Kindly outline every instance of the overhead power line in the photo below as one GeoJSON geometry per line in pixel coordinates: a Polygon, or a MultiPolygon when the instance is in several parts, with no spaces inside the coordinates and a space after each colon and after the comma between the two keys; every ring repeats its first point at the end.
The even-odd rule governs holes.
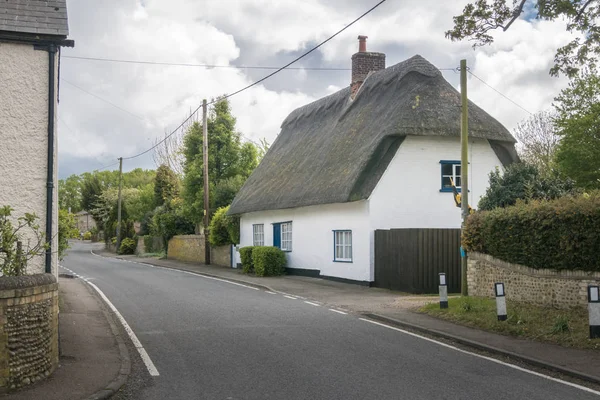
{"type": "Polygon", "coordinates": [[[470,71],[468,71],[471,75],[493,90],[500,95],[515,105],[531,115],[533,115],[533,113],[532,113],[513,100],[496,89],[470,71]]]}
{"type": "MultiPolygon", "coordinates": [[[[63,55],[62,58],[104,62],[123,63],[149,65],[176,66],[189,67],[200,67],[210,69],[245,69],[268,70],[275,70],[280,69],[280,67],[272,66],[260,66],[228,65],[203,64],[181,63],[146,61],[135,60],[117,59],[93,57],[73,56],[67,56],[63,55]]],[[[285,69],[292,70],[301,70],[324,71],[347,71],[351,70],[350,68],[332,67],[291,67],[285,69]]]]}
{"type": "MultiPolygon", "coordinates": [[[[226,99],[234,96],[257,85],[282,71],[313,52],[340,34],[377,8],[387,0],[381,0],[376,4],[364,13],[328,38],[290,62],[262,78],[234,92],[219,98],[219,100],[226,99]]],[[[136,158],[145,154],[157,147],[178,131],[202,106],[201,103],[184,121],[167,136],[153,146],[146,150],[133,156],[122,158],[125,160],[136,158]]],[[[208,105],[212,104],[216,101],[211,101],[208,105]]]]}
{"type": "Polygon", "coordinates": [[[64,82],[87,94],[108,104],[132,116],[142,120],[146,119],[129,111],[103,98],[93,93],[88,91],[73,83],[61,77],[60,79],[64,82]]]}

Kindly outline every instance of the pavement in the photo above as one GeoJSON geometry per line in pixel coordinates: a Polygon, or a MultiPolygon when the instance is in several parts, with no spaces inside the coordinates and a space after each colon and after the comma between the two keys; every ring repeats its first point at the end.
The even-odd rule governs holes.
{"type": "Polygon", "coordinates": [[[12,393],[5,394],[0,397],[12,400],[28,400],[33,399],[58,400],[107,399],[119,389],[126,381],[130,366],[129,355],[119,328],[112,316],[92,288],[80,279],[74,279],[67,274],[59,274],[59,348],[60,352],[59,365],[53,374],[46,380],[12,393]]]}
{"type": "Polygon", "coordinates": [[[403,293],[317,278],[297,276],[267,277],[258,277],[245,274],[239,269],[154,258],[143,258],[135,256],[119,256],[100,249],[96,254],[149,265],[178,269],[258,287],[267,290],[291,295],[315,301],[405,329],[441,338],[517,361],[595,384],[600,384],[600,351],[577,349],[497,334],[456,324],[415,312],[415,309],[428,303],[438,301],[437,297],[408,295],[403,293]]]}
{"type": "MultiPolygon", "coordinates": [[[[600,384],[600,351],[574,349],[486,332],[445,321],[414,312],[415,308],[438,299],[425,296],[413,296],[387,290],[300,276],[290,276],[262,278],[243,274],[240,270],[217,266],[196,264],[152,258],[141,258],[134,256],[118,256],[95,247],[94,254],[150,266],[181,270],[254,287],[271,292],[290,295],[351,313],[357,314],[411,331],[447,340],[499,356],[503,359],[545,369],[595,384],[600,384]]],[[[129,349],[131,345],[113,316],[94,290],[81,279],[71,279],[72,275],[62,274],[59,279],[60,295],[60,311],[59,320],[61,357],[58,368],[47,380],[19,391],[0,396],[13,400],[40,398],[47,400],[59,400],[106,399],[117,393],[126,382],[131,368],[129,349]]]]}

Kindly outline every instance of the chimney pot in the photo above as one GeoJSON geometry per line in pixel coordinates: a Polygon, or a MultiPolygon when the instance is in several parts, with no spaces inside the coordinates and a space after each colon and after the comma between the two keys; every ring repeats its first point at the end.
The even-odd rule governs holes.
{"type": "Polygon", "coordinates": [[[369,36],[360,35],[358,36],[359,42],[359,52],[366,52],[366,40],[368,37],[369,36]]]}

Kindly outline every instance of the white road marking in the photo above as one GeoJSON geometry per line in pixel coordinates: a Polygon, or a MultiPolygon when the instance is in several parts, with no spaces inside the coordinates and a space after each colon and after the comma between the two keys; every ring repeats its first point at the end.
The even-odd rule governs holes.
{"type": "Polygon", "coordinates": [[[369,323],[387,328],[418,338],[422,339],[459,352],[477,357],[524,372],[546,379],[582,390],[600,396],[600,392],[583,386],[539,373],[493,358],[482,355],[465,350],[459,348],[433,339],[395,327],[378,322],[363,318],[358,318],[361,320],[369,323]]]}
{"type": "Polygon", "coordinates": [[[138,351],[142,360],[146,366],[151,376],[159,376],[159,372],[153,363],[148,354],[135,334],[124,318],[116,308],[99,288],[94,284],[88,281],[86,281],[91,287],[95,289],[109,307],[115,314],[123,326],[125,330],[129,336],[132,342],[138,351]]]}
{"type": "Polygon", "coordinates": [[[290,296],[286,295],[283,297],[290,299],[295,300],[298,298],[290,296]]]}
{"type": "Polygon", "coordinates": [[[274,295],[277,294],[277,293],[269,291],[265,291],[265,293],[272,294],[274,295]]]}
{"type": "Polygon", "coordinates": [[[304,301],[304,303],[315,306],[319,306],[321,305],[313,302],[308,301],[304,301]]]}
{"type": "Polygon", "coordinates": [[[343,315],[347,315],[347,313],[342,311],[330,308],[329,310],[343,315]]]}

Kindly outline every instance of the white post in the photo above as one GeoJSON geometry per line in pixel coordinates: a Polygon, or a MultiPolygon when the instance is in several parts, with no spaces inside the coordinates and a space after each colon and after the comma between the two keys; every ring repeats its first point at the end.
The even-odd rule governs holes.
{"type": "Polygon", "coordinates": [[[497,310],[497,315],[498,321],[505,321],[507,318],[507,313],[505,295],[504,283],[495,283],[495,288],[494,286],[495,291],[497,310]]]}
{"type": "Polygon", "coordinates": [[[600,338],[600,290],[599,286],[595,285],[588,285],[588,300],[589,322],[589,330],[591,339],[600,338]]]}
{"type": "Polygon", "coordinates": [[[446,274],[444,273],[439,273],[439,284],[440,304],[440,308],[443,309],[447,309],[448,307],[448,296],[447,287],[446,274]]]}

